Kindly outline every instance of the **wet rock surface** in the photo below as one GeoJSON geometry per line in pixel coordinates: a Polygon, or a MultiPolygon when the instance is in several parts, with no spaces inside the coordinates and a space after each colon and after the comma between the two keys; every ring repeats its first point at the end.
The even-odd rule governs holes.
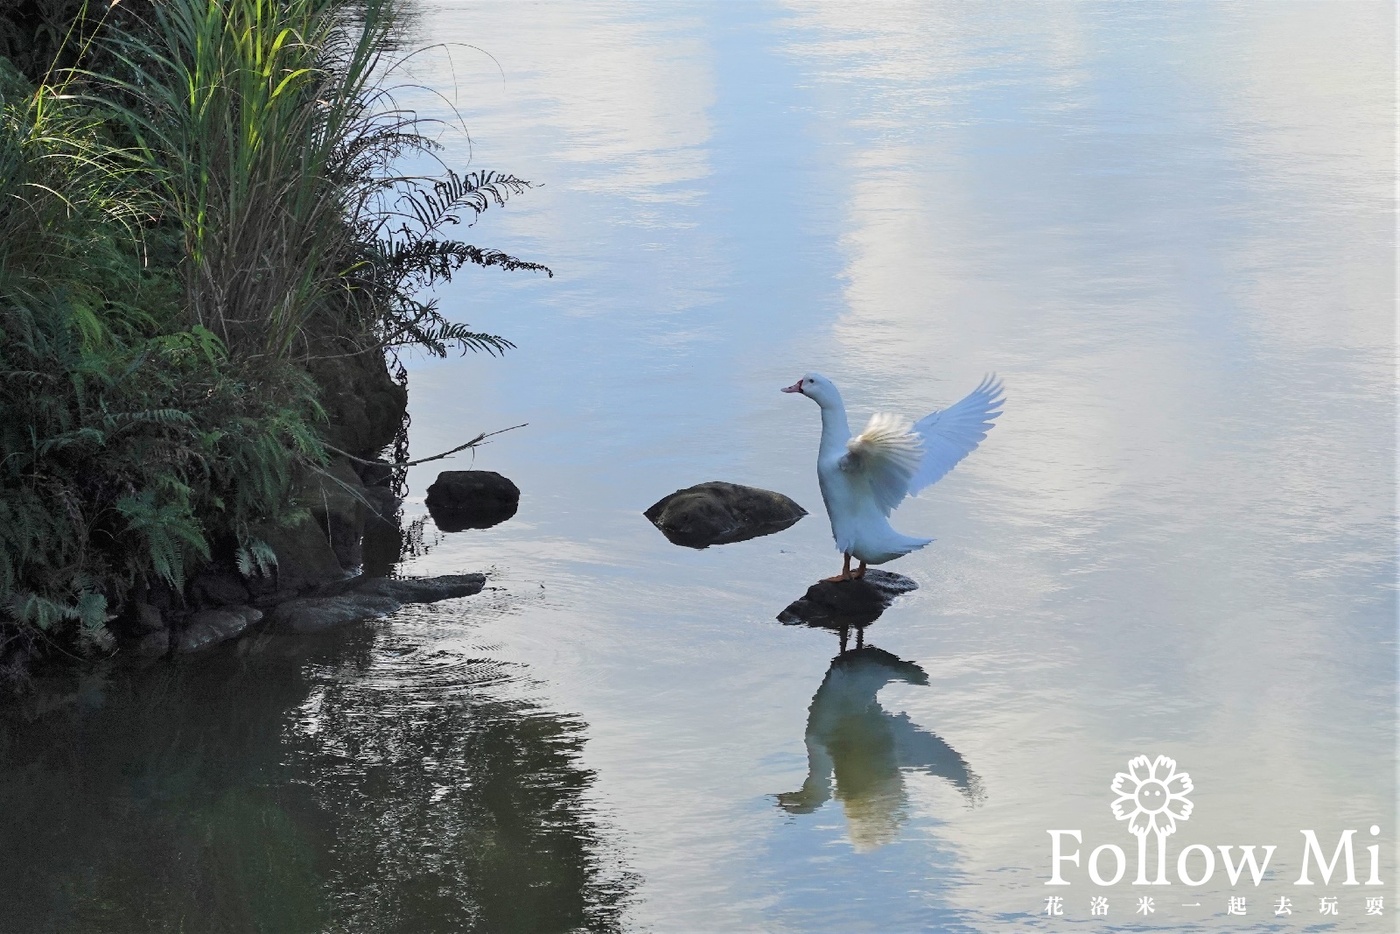
{"type": "Polygon", "coordinates": [[[316,632],[368,619],[386,616],[394,612],[402,606],[402,602],[391,597],[350,593],[337,596],[298,598],[278,604],[269,614],[269,624],[276,629],[300,633],[316,632]]]}
{"type": "Polygon", "coordinates": [[[772,491],[721,481],[710,481],[674,492],[651,506],[643,514],[674,544],[699,549],[713,545],[739,542],[784,530],[806,516],[808,512],[787,496],[772,491]]]}
{"type": "Polygon", "coordinates": [[[778,620],[786,624],[836,629],[865,626],[875,621],[899,595],[917,589],[917,583],[906,576],[869,567],[863,578],[845,581],[820,581],[810,586],[805,594],[778,614],[778,620]]]}
{"type": "Polygon", "coordinates": [[[443,471],[427,490],[426,505],[434,522],[441,531],[448,532],[489,528],[512,517],[518,509],[520,491],[512,481],[493,471],[443,471]]]}
{"type": "Polygon", "coordinates": [[[168,615],[146,603],[134,604],[129,611],[130,622],[124,627],[125,651],[139,658],[198,653],[258,630],[269,629],[286,633],[312,633],[394,613],[405,604],[426,603],[475,595],[485,588],[486,576],[478,572],[425,578],[397,579],[379,577],[330,580],[306,592],[278,591],[265,595],[266,605],[228,605],[168,615]]]}
{"type": "MultiPolygon", "coordinates": [[[[194,653],[239,636],[251,626],[262,619],[263,611],[250,606],[237,606],[205,610],[193,614],[176,638],[175,647],[182,654],[194,653]]],[[[150,640],[153,645],[158,640],[150,640]]]]}
{"type": "Polygon", "coordinates": [[[377,578],[358,582],[348,591],[334,595],[303,597],[278,604],[269,614],[270,625],[277,629],[301,633],[315,632],[367,619],[389,615],[407,603],[427,603],[477,594],[485,586],[485,576],[481,574],[462,574],[419,579],[399,579],[377,578]]]}
{"type": "Polygon", "coordinates": [[[393,598],[403,603],[428,603],[451,598],[473,595],[483,590],[486,578],[484,574],[446,575],[432,578],[414,579],[397,579],[381,578],[366,581],[354,589],[356,593],[393,598]]]}
{"type": "Polygon", "coordinates": [[[168,655],[171,635],[165,629],[147,633],[135,642],[133,651],[139,658],[153,658],[168,655]]]}

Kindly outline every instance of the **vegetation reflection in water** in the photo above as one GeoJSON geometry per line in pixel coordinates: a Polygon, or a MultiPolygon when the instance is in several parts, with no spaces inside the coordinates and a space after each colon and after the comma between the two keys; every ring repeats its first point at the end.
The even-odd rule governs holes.
{"type": "Polygon", "coordinates": [[[617,929],[635,879],[621,870],[584,798],[594,776],[578,763],[585,723],[514,697],[525,683],[516,667],[468,657],[436,642],[427,616],[302,644],[272,640],[186,666],[114,671],[46,688],[0,720],[0,791],[7,813],[0,848],[0,913],[5,929],[31,932],[280,931],[545,931],[617,929]]]}

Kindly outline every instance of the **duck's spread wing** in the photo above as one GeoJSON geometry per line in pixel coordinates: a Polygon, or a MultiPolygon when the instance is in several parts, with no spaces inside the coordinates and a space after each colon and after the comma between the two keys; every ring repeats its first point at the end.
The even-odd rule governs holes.
{"type": "Polygon", "coordinates": [[[906,420],[889,414],[876,414],[871,419],[865,430],[847,443],[847,452],[839,461],[840,469],[865,480],[882,512],[887,516],[909,492],[910,482],[923,461],[922,442],[918,435],[911,432],[911,424],[906,420]]]}
{"type": "Polygon", "coordinates": [[[992,426],[993,420],[1000,414],[1004,399],[1002,382],[993,375],[989,375],[968,396],[948,408],[932,413],[914,424],[913,431],[923,442],[923,460],[910,479],[908,492],[912,495],[941,478],[978,446],[992,426]]]}

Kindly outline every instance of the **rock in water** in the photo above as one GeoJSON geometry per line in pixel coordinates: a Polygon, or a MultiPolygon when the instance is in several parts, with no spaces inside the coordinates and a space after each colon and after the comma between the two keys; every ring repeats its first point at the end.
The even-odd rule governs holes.
{"type": "Polygon", "coordinates": [[[427,490],[426,505],[435,524],[444,532],[489,528],[512,517],[517,511],[520,491],[512,481],[493,471],[443,471],[427,490]]]}
{"type": "Polygon", "coordinates": [[[789,527],[806,515],[806,510],[785,495],[767,490],[720,481],[711,481],[674,492],[647,509],[644,514],[672,543],[698,549],[711,545],[734,543],[777,532],[789,527]]]}
{"type": "MultiPolygon", "coordinates": [[[[180,653],[187,654],[194,653],[237,637],[263,617],[262,611],[250,606],[234,606],[200,611],[190,617],[184,630],[178,634],[177,648],[180,653]]],[[[168,636],[164,643],[149,639],[148,651],[153,652],[159,644],[168,645],[168,636]]]]}
{"type": "Polygon", "coordinates": [[[917,583],[905,576],[869,567],[862,579],[836,582],[821,581],[809,587],[805,595],[792,603],[777,616],[778,620],[786,624],[804,624],[813,627],[839,629],[850,626],[862,627],[874,622],[900,594],[917,589],[917,583]]]}
{"type": "Polygon", "coordinates": [[[430,603],[452,598],[473,595],[483,590],[486,579],[484,574],[472,573],[457,575],[446,575],[432,578],[402,579],[379,578],[366,580],[354,588],[357,593],[393,598],[404,603],[430,603]]]}
{"type": "Polygon", "coordinates": [[[301,598],[280,603],[270,612],[269,619],[272,628],[305,634],[321,631],[350,623],[389,615],[399,609],[403,602],[392,597],[349,593],[337,596],[301,598]]]}
{"type": "Polygon", "coordinates": [[[280,604],[271,611],[269,618],[272,628],[301,633],[312,633],[362,620],[390,615],[405,603],[428,603],[476,594],[482,590],[486,579],[483,574],[463,574],[420,579],[369,579],[358,582],[350,591],[336,595],[295,599],[280,604]]]}

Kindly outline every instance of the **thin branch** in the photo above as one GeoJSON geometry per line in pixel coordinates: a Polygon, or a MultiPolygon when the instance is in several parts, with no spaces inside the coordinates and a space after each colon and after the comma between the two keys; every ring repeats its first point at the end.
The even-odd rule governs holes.
{"type": "Polygon", "coordinates": [[[529,423],[523,423],[518,425],[490,432],[483,432],[467,442],[443,453],[412,461],[404,461],[388,462],[380,460],[369,460],[354,456],[331,445],[323,442],[323,447],[336,454],[361,464],[375,466],[387,466],[393,468],[406,468],[437,460],[446,458],[465,449],[474,448],[486,439],[519,428],[526,427],[529,423]]]}

